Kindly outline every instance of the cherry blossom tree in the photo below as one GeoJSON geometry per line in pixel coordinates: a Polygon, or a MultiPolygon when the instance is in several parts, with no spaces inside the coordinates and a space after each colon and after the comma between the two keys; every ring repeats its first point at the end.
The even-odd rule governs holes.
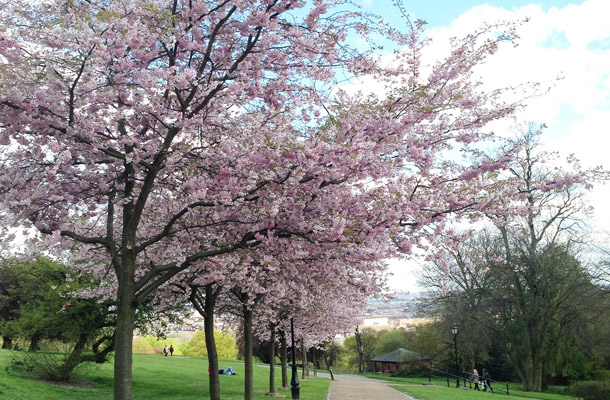
{"type": "MultiPolygon", "coordinates": [[[[367,298],[377,295],[384,290],[383,281],[384,264],[377,263],[373,266],[361,261],[353,260],[346,262],[337,258],[331,258],[317,263],[313,260],[276,260],[272,261],[283,272],[274,274],[273,279],[266,279],[265,291],[254,298],[258,301],[254,305],[242,304],[243,308],[252,308],[253,319],[249,324],[244,323],[244,331],[253,331],[243,337],[250,340],[255,336],[270,343],[270,382],[269,393],[275,393],[275,370],[274,361],[277,336],[285,338],[290,329],[290,321],[294,318],[296,329],[295,340],[304,343],[311,343],[334,337],[336,333],[346,333],[355,323],[357,317],[365,307],[367,298]]],[[[249,299],[253,297],[251,293],[244,297],[243,288],[239,293],[242,299],[249,299]]],[[[246,341],[246,349],[252,348],[246,341]]],[[[281,368],[285,369],[285,361],[281,368]]]]}
{"type": "MultiPolygon", "coordinates": [[[[325,338],[354,324],[354,318],[363,305],[366,298],[382,290],[384,264],[378,262],[366,263],[357,258],[345,259],[349,251],[338,253],[335,246],[326,246],[319,242],[314,246],[308,241],[292,237],[283,239],[282,247],[274,240],[271,248],[264,242],[252,252],[241,251],[216,259],[214,264],[223,263],[225,267],[217,265],[213,268],[197,268],[188,280],[177,276],[178,282],[167,287],[177,287],[190,295],[195,307],[204,318],[204,327],[212,329],[215,315],[220,313],[242,327],[245,346],[245,398],[253,398],[252,344],[254,335],[267,339],[270,331],[275,334],[276,328],[285,327],[291,315],[297,314],[301,326],[310,326],[309,332],[302,333],[298,337],[325,338]],[[329,293],[343,292],[342,299],[329,301],[329,293]],[[257,256],[263,261],[255,261],[257,256]]],[[[217,375],[213,373],[219,364],[213,350],[214,344],[212,338],[206,336],[210,368],[210,398],[220,398],[220,389],[217,375]]],[[[368,255],[373,249],[362,244],[358,250],[368,255]]]]}
{"type": "Polygon", "coordinates": [[[0,202],[11,223],[1,228],[3,237],[10,237],[9,227],[34,227],[52,242],[75,249],[84,261],[79,266],[107,279],[99,292],[117,300],[117,317],[114,398],[131,399],[132,338],[137,307],[164,285],[209,258],[229,257],[219,265],[231,265],[230,254],[239,251],[243,266],[262,261],[260,254],[249,256],[247,251],[263,245],[274,255],[274,245],[290,237],[356,254],[370,263],[395,251],[406,252],[440,230],[446,217],[503,207],[508,197],[495,185],[494,174],[508,160],[477,157],[476,145],[490,137],[485,125],[512,112],[517,105],[502,103],[502,90],[485,92],[472,79],[472,69],[509,36],[495,34],[500,27],[487,27],[455,43],[447,58],[428,68],[420,64],[425,43],[422,23],[413,23],[405,36],[358,13],[326,11],[349,1],[316,1],[301,13],[306,1],[174,0],[53,0],[37,3],[4,0],[1,15],[0,53],[4,59],[0,73],[0,139],[3,174],[0,178],[0,202]],[[346,44],[350,29],[361,35],[375,31],[398,41],[408,49],[383,68],[376,59],[357,52],[346,44]],[[370,74],[385,88],[383,95],[366,95],[331,90],[340,71],[351,76],[370,74]],[[452,161],[448,155],[453,148],[473,157],[465,162],[452,161]],[[356,250],[365,243],[376,243],[367,253],[356,250]]]}
{"type": "Polygon", "coordinates": [[[242,156],[253,153],[262,163],[269,152],[255,152],[258,143],[271,150],[274,142],[273,134],[252,136],[251,132],[287,108],[297,109],[308,96],[296,97],[294,93],[307,91],[304,81],[332,78],[331,68],[355,59],[339,46],[342,21],[317,18],[327,7],[321,1],[301,18],[281,18],[285,13],[303,6],[305,2],[263,1],[163,1],[132,1],[53,1],[36,4],[21,1],[4,4],[1,51],[6,60],[2,75],[2,141],[6,173],[2,180],[3,201],[19,222],[30,221],[40,232],[81,242],[89,252],[97,250],[115,273],[118,314],[115,372],[115,398],[131,398],[131,338],[137,304],[172,276],[198,260],[248,246],[260,228],[250,225],[242,231],[200,235],[208,240],[189,240],[178,244],[178,232],[190,228],[184,221],[190,214],[203,213],[210,226],[226,224],[233,218],[224,204],[253,202],[257,192],[271,180],[255,173],[242,156]]]}

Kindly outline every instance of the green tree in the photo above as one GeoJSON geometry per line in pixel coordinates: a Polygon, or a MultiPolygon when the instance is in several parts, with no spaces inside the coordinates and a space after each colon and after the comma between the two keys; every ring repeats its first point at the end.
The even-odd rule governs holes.
{"type": "Polygon", "coordinates": [[[393,328],[395,329],[386,329],[382,330],[377,333],[377,342],[375,346],[375,357],[391,352],[400,348],[406,348],[407,346],[405,331],[402,329],[393,328]]]}
{"type": "MultiPolygon", "coordinates": [[[[222,359],[232,359],[236,358],[238,351],[237,345],[233,337],[228,334],[215,330],[214,335],[218,357],[222,359]]],[[[207,357],[207,349],[205,339],[205,334],[203,330],[200,330],[195,333],[192,338],[184,347],[184,352],[186,356],[193,357],[207,357]]]]}
{"type": "Polygon", "coordinates": [[[175,349],[175,353],[178,355],[184,355],[182,349],[186,343],[180,343],[175,338],[167,336],[168,337],[147,336],[143,338],[153,349],[153,352],[160,354],[164,346],[168,346],[173,345],[175,349]]]}
{"type": "MultiPolygon", "coordinates": [[[[488,236],[483,238],[479,237],[464,243],[460,251],[453,253],[454,263],[447,278],[450,282],[450,291],[432,296],[439,308],[439,315],[446,321],[458,322],[460,328],[459,341],[461,366],[466,367],[476,364],[498,362],[491,353],[495,345],[509,356],[510,363],[521,380],[526,390],[539,391],[544,389],[544,377],[550,374],[570,370],[569,366],[583,367],[585,343],[590,339],[595,318],[602,319],[607,312],[599,306],[602,299],[601,293],[592,283],[586,271],[578,260],[563,247],[553,244],[542,247],[531,258],[523,254],[513,258],[511,263],[497,263],[499,254],[494,251],[501,249],[502,238],[498,236],[488,236]],[[479,260],[482,254],[487,261],[479,260]]],[[[437,275],[444,274],[439,267],[437,275]]],[[[482,236],[492,234],[483,232],[482,236]]],[[[507,370],[503,374],[511,375],[507,370]]]]}
{"type": "Polygon", "coordinates": [[[141,337],[134,337],[133,342],[133,353],[138,354],[155,354],[153,346],[145,339],[146,338],[141,337]]]}
{"type": "MultiPolygon", "coordinates": [[[[2,328],[3,335],[28,341],[30,351],[38,350],[42,340],[60,341],[71,345],[71,351],[67,355],[55,358],[54,374],[46,375],[46,379],[69,380],[76,367],[85,362],[104,363],[113,348],[113,332],[112,328],[115,324],[115,316],[110,310],[111,304],[103,301],[99,303],[96,298],[82,298],[78,293],[89,291],[97,282],[90,276],[80,273],[73,269],[45,258],[41,257],[25,264],[15,260],[4,260],[0,279],[10,275],[10,280],[4,281],[3,297],[10,303],[17,302],[19,306],[11,312],[8,319],[3,321],[2,328]]],[[[36,362],[36,357],[31,357],[30,362],[36,362]]]]}
{"type": "Polygon", "coordinates": [[[587,325],[588,309],[595,309],[600,300],[599,295],[585,269],[578,260],[578,245],[583,239],[579,228],[586,217],[587,206],[583,201],[583,187],[588,187],[599,171],[581,171],[576,162],[572,171],[548,167],[548,160],[554,156],[539,150],[538,133],[531,124],[528,130],[512,144],[521,150],[511,165],[511,181],[521,195],[520,211],[512,215],[491,215],[498,230],[481,232],[473,238],[460,241],[460,246],[445,247],[428,266],[424,276],[424,284],[430,288],[430,301],[445,320],[460,318],[460,336],[473,338],[472,356],[475,361],[484,359],[492,338],[501,338],[515,370],[527,391],[540,391],[544,389],[543,378],[559,356],[560,343],[583,336],[582,327],[587,325]]]}
{"type": "Polygon", "coordinates": [[[330,341],[323,345],[323,356],[327,369],[331,369],[337,362],[341,355],[343,351],[343,346],[335,341],[330,341]]]}
{"type": "Polygon", "coordinates": [[[93,298],[83,298],[78,294],[89,289],[97,283],[92,277],[45,258],[41,257],[31,262],[22,263],[16,260],[4,260],[0,280],[9,275],[9,280],[5,282],[4,301],[18,303],[19,307],[12,312],[8,320],[4,321],[2,328],[4,332],[9,332],[13,335],[29,341],[32,352],[38,349],[40,341],[44,339],[65,341],[63,342],[77,341],[80,336],[95,335],[101,329],[113,326],[113,315],[109,310],[110,304],[99,302],[93,298]]]}
{"type": "Polygon", "coordinates": [[[345,361],[349,369],[350,368],[366,370],[370,370],[370,360],[375,357],[375,349],[377,342],[377,336],[375,331],[370,328],[364,328],[359,331],[361,346],[361,354],[359,355],[358,343],[356,335],[346,338],[343,344],[345,361]]]}
{"type": "Polygon", "coordinates": [[[2,260],[0,267],[0,332],[2,335],[3,342],[2,349],[8,349],[12,348],[14,336],[15,334],[10,327],[10,321],[18,318],[20,305],[19,298],[10,293],[9,290],[13,290],[17,283],[17,275],[14,270],[14,263],[10,262],[10,260],[2,260]]]}
{"type": "Polygon", "coordinates": [[[546,374],[543,378],[552,378],[556,382],[566,383],[576,380],[597,380],[601,371],[610,370],[610,338],[607,333],[610,329],[610,292],[591,284],[586,295],[589,300],[583,302],[583,298],[579,299],[582,303],[579,312],[579,316],[574,323],[564,325],[565,334],[560,338],[555,356],[545,367],[546,374]]]}
{"type": "Polygon", "coordinates": [[[408,349],[429,357],[435,366],[437,368],[448,371],[452,371],[454,367],[454,350],[452,338],[449,334],[450,330],[449,325],[442,321],[434,321],[426,324],[416,326],[405,333],[406,341],[408,349]]]}

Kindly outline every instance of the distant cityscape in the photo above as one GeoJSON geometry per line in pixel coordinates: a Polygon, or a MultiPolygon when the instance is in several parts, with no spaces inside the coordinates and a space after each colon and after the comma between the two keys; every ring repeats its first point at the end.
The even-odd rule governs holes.
{"type": "Polygon", "coordinates": [[[359,318],[359,326],[371,328],[376,330],[398,328],[409,330],[429,321],[429,319],[418,317],[417,312],[416,294],[406,294],[398,296],[390,301],[376,300],[369,300],[368,306],[364,312],[359,318]]]}
{"type": "MultiPolygon", "coordinates": [[[[429,322],[429,318],[424,318],[418,317],[416,298],[418,294],[403,294],[389,301],[370,299],[366,309],[359,315],[357,325],[361,328],[365,327],[377,330],[397,328],[408,330],[412,329],[419,325],[429,322]]],[[[198,313],[194,312],[182,319],[180,326],[175,329],[177,331],[195,331],[203,329],[203,318],[198,313]]],[[[224,331],[231,330],[232,327],[227,325],[227,322],[220,318],[215,319],[215,329],[224,331]]],[[[353,331],[342,335],[337,335],[338,339],[347,337],[353,335],[353,331]]]]}

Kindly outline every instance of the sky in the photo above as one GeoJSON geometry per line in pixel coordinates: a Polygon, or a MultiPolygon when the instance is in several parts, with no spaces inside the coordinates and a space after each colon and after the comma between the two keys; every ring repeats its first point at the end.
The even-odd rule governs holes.
{"type": "MultiPolygon", "coordinates": [[[[545,150],[556,150],[563,156],[574,154],[584,166],[603,166],[610,169],[610,50],[610,25],[607,20],[610,13],[610,0],[537,1],[417,0],[403,0],[411,20],[422,19],[427,22],[428,35],[440,53],[450,37],[465,35],[483,24],[501,20],[530,19],[517,30],[520,37],[518,47],[504,46],[480,71],[481,77],[486,81],[507,85],[523,82],[538,82],[551,88],[548,93],[528,101],[526,108],[516,116],[519,122],[531,121],[546,124],[547,128],[541,138],[545,150]]],[[[603,184],[593,189],[588,198],[595,211],[587,226],[592,233],[610,232],[610,209],[607,205],[610,194],[610,184],[603,184]]],[[[395,276],[390,281],[390,287],[395,290],[416,291],[422,290],[416,284],[417,267],[414,263],[392,262],[390,267],[395,276]]],[[[364,10],[381,14],[388,23],[403,24],[391,7],[391,0],[362,0],[364,10]]],[[[512,127],[506,124],[493,128],[510,132],[512,127]]]]}

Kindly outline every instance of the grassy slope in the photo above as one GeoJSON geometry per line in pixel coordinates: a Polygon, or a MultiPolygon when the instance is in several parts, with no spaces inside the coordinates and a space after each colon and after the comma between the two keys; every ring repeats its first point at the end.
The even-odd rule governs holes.
{"type": "MultiPolygon", "coordinates": [[[[443,387],[421,386],[403,386],[393,385],[392,387],[402,392],[404,392],[420,400],[488,400],[492,399],[499,400],[523,400],[522,392],[518,393],[513,393],[509,396],[502,394],[496,394],[459,389],[443,387]]],[[[552,395],[538,393],[526,398],[533,399],[564,400],[575,399],[567,396],[556,395],[552,395]]]]}
{"type": "MultiPolygon", "coordinates": [[[[166,357],[155,355],[134,355],[133,378],[133,400],[155,399],[196,400],[208,398],[207,360],[203,359],[175,357],[166,357]]],[[[112,399],[112,363],[107,363],[91,371],[86,376],[86,380],[97,383],[93,388],[71,388],[59,387],[20,378],[14,371],[4,372],[5,367],[10,363],[11,352],[0,349],[0,399],[23,400],[62,400],[74,398],[82,400],[112,399]]],[[[221,368],[231,365],[238,374],[234,376],[221,376],[221,393],[223,400],[243,399],[244,368],[242,363],[232,360],[221,360],[220,364],[221,368]]],[[[301,398],[315,400],[326,400],[330,380],[310,378],[301,383],[301,398]]],[[[264,395],[268,390],[268,367],[254,366],[254,391],[256,399],[270,399],[264,395]]],[[[281,386],[281,377],[278,370],[276,374],[276,387],[281,386]]],[[[281,392],[290,399],[290,391],[281,392]]]]}
{"type": "MultiPolygon", "coordinates": [[[[434,386],[423,386],[424,383],[428,383],[428,378],[407,378],[385,377],[370,374],[367,376],[375,378],[387,380],[391,382],[393,387],[398,390],[406,393],[420,400],[489,400],[492,393],[478,392],[471,390],[457,390],[453,385],[453,380],[450,387],[446,387],[446,381],[433,379],[434,386]]],[[[510,384],[510,396],[505,396],[505,386],[495,383],[494,388],[498,389],[496,395],[495,399],[500,400],[505,399],[510,400],[527,399],[550,400],[575,400],[574,397],[557,394],[525,392],[517,389],[518,385],[510,384]]]]}

